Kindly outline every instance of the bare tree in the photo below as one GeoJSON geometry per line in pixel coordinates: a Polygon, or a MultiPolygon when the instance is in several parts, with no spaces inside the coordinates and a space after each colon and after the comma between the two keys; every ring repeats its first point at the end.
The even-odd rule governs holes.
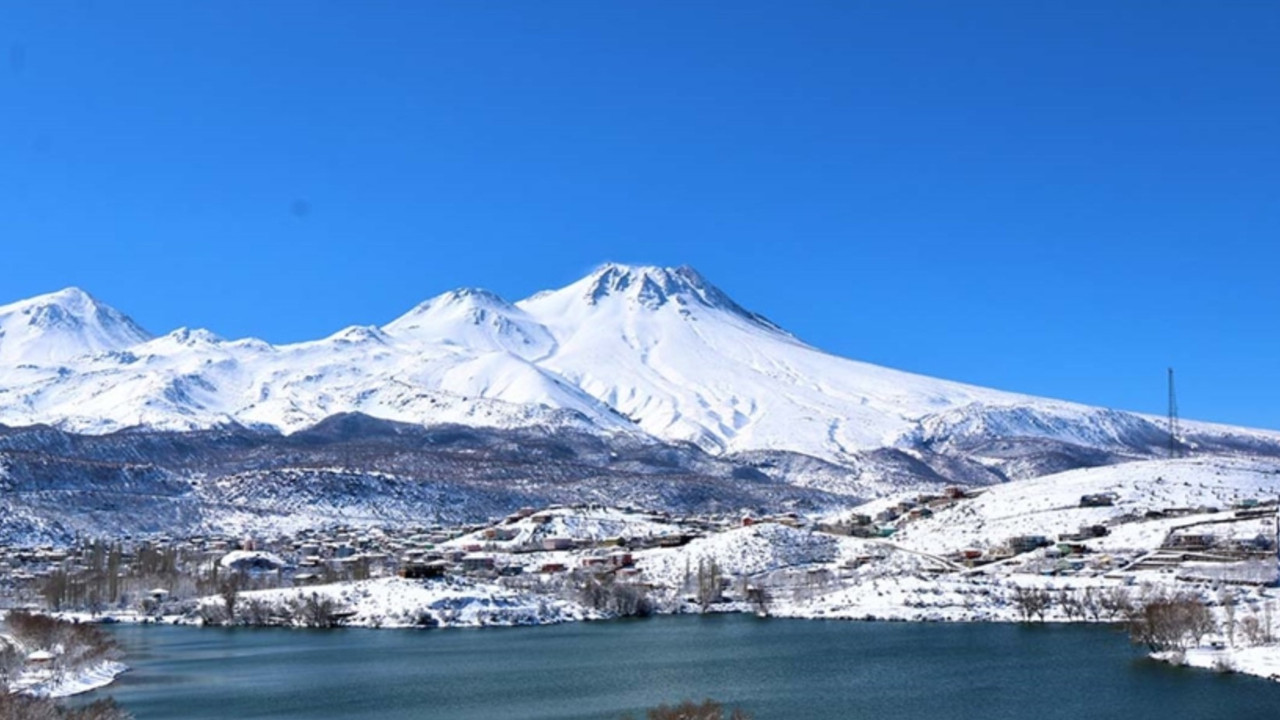
{"type": "Polygon", "coordinates": [[[335,601],[328,597],[313,592],[309,594],[299,596],[290,602],[291,615],[296,622],[308,628],[333,628],[341,624],[337,605],[335,601]]]}
{"type": "Polygon", "coordinates": [[[592,608],[621,617],[647,616],[653,613],[654,607],[648,596],[647,589],[642,585],[618,581],[613,574],[599,574],[584,572],[574,572],[569,578],[578,601],[592,608]]]}
{"type": "Polygon", "coordinates": [[[1146,645],[1149,649],[1158,651],[1179,650],[1200,644],[1204,636],[1216,631],[1216,623],[1209,609],[1200,597],[1186,592],[1170,597],[1158,594],[1144,602],[1141,610],[1130,623],[1130,634],[1133,642],[1146,645]]]}
{"type": "Polygon", "coordinates": [[[1224,620],[1224,631],[1231,646],[1235,646],[1236,616],[1237,606],[1238,604],[1235,592],[1229,588],[1223,587],[1218,594],[1218,601],[1223,610],[1224,620]]]}
{"type": "Polygon", "coordinates": [[[241,619],[244,624],[255,627],[267,626],[273,623],[273,616],[280,614],[270,603],[262,599],[252,598],[243,603],[241,613],[241,619]]]}
{"type": "Polygon", "coordinates": [[[222,581],[219,588],[219,595],[223,603],[226,624],[236,624],[236,607],[240,590],[243,584],[243,577],[238,573],[234,573],[222,581]]]}
{"type": "Polygon", "coordinates": [[[706,612],[713,603],[718,602],[721,598],[721,574],[718,566],[714,559],[709,560],[699,559],[697,582],[697,601],[702,611],[706,612]]]}
{"type": "Polygon", "coordinates": [[[1122,586],[1115,586],[1102,593],[1099,599],[1099,603],[1103,611],[1110,620],[1115,621],[1121,619],[1130,620],[1135,608],[1129,589],[1122,586]]]}
{"type": "Polygon", "coordinates": [[[40,587],[40,592],[44,599],[47,607],[55,612],[61,610],[68,599],[68,593],[70,585],[67,573],[61,569],[56,569],[49,574],[40,587]]]}
{"type": "Polygon", "coordinates": [[[228,623],[225,607],[222,605],[211,603],[202,603],[198,608],[197,613],[202,624],[208,626],[220,626],[228,623]]]}
{"type": "Polygon", "coordinates": [[[1104,611],[1099,593],[1094,587],[1090,586],[1085,588],[1080,599],[1081,608],[1085,616],[1090,620],[1094,622],[1099,622],[1104,611]]]}
{"type": "Polygon", "coordinates": [[[1048,589],[1022,586],[1014,586],[1013,602],[1024,622],[1029,622],[1034,616],[1043,622],[1046,612],[1052,603],[1052,597],[1048,589]]]}
{"type": "Polygon", "coordinates": [[[1199,646],[1202,642],[1204,637],[1218,632],[1218,625],[1209,607],[1199,597],[1192,597],[1187,599],[1181,615],[1185,619],[1187,634],[1193,646],[1199,646]]]}
{"type": "Polygon", "coordinates": [[[1263,644],[1265,635],[1262,628],[1262,624],[1260,619],[1256,613],[1250,610],[1250,613],[1242,618],[1239,623],[1241,632],[1246,642],[1251,645],[1263,644]]]}
{"type": "Polygon", "coordinates": [[[0,695],[7,694],[8,688],[13,679],[20,671],[23,665],[23,658],[17,647],[0,636],[0,695]]]}
{"type": "Polygon", "coordinates": [[[1082,596],[1066,587],[1064,587],[1059,590],[1057,602],[1062,609],[1064,614],[1069,621],[1082,620],[1086,618],[1086,611],[1082,596]]]}

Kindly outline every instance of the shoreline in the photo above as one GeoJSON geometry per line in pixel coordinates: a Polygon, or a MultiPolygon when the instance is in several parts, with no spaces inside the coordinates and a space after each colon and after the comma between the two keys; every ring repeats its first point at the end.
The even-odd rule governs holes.
{"type": "MultiPolygon", "coordinates": [[[[777,612],[761,616],[749,607],[739,604],[725,604],[705,612],[682,610],[657,612],[645,617],[610,616],[598,613],[527,620],[488,618],[473,617],[468,621],[427,627],[413,624],[373,624],[362,622],[344,624],[330,629],[376,630],[433,630],[532,627],[584,622],[611,622],[683,615],[756,615],[763,619],[890,623],[956,623],[1086,625],[1121,626],[1123,622],[1070,619],[1062,617],[1047,617],[1041,621],[1026,621],[1005,613],[988,614],[980,617],[974,611],[923,613],[914,608],[899,608],[899,613],[880,613],[777,612]]],[[[1202,646],[1181,651],[1149,652],[1146,657],[1172,666],[1248,675],[1280,683],[1280,644],[1245,647],[1221,648],[1202,646]]],[[[294,625],[235,626],[207,625],[197,618],[174,615],[155,617],[131,613],[108,616],[110,620],[104,623],[102,618],[90,618],[87,613],[56,613],[56,617],[90,623],[140,625],[161,625],[196,628],[317,630],[294,625]]],[[[115,665],[111,672],[89,673],[92,677],[64,684],[59,694],[43,695],[47,697],[64,697],[109,687],[120,675],[130,669],[122,663],[108,662],[103,665],[115,665]]]]}
{"type": "Polygon", "coordinates": [[[130,667],[123,662],[108,660],[67,674],[61,677],[51,670],[46,671],[26,672],[15,682],[11,692],[39,698],[62,699],[108,687],[120,676],[129,671],[130,667]]]}

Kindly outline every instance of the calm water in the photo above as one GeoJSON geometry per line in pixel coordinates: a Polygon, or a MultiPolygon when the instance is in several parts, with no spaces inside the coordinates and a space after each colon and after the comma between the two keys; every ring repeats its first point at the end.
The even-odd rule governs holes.
{"type": "Polygon", "coordinates": [[[116,627],[134,669],[108,691],[141,720],[255,718],[318,720],[337,718],[501,720],[614,718],[667,700],[709,696],[739,704],[763,720],[954,718],[993,720],[1127,718],[1227,719],[1280,718],[1280,685],[1257,679],[1172,668],[1146,660],[1115,631],[1096,627],[878,623],[757,619],[749,616],[691,617],[509,629],[429,631],[359,630],[324,631],[222,630],[174,627],[116,627]]]}

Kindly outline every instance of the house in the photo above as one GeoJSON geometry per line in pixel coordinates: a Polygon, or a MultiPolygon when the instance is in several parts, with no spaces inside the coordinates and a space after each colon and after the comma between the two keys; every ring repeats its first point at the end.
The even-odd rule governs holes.
{"type": "Polygon", "coordinates": [[[287,563],[277,555],[262,551],[248,551],[238,550],[229,552],[217,561],[220,567],[238,572],[251,573],[271,572],[284,568],[287,563]]]}
{"type": "Polygon", "coordinates": [[[424,579],[441,577],[445,575],[449,565],[446,561],[438,561],[408,563],[401,567],[398,573],[400,577],[408,579],[424,579]]]}
{"type": "Polygon", "coordinates": [[[491,555],[480,553],[471,553],[464,556],[461,561],[464,571],[469,572],[479,572],[495,569],[495,558],[491,555]]]}
{"type": "Polygon", "coordinates": [[[510,527],[499,526],[486,529],[483,533],[484,538],[488,540],[500,541],[504,542],[512,540],[518,535],[518,529],[510,527]]]}
{"type": "Polygon", "coordinates": [[[1059,542],[1055,547],[1064,555],[1079,555],[1088,553],[1088,549],[1084,544],[1077,542],[1059,542]]]}
{"type": "Polygon", "coordinates": [[[1176,549],[1199,550],[1211,548],[1216,544],[1216,536],[1206,533],[1184,533],[1171,536],[1167,538],[1164,547],[1172,549],[1176,549]]]}
{"type": "Polygon", "coordinates": [[[570,550],[575,547],[575,542],[572,538],[564,537],[547,537],[542,540],[542,546],[545,551],[557,551],[570,550]]]}
{"type": "Polygon", "coordinates": [[[818,523],[816,526],[816,531],[830,534],[847,536],[852,534],[853,527],[847,524],[835,523],[818,523]]]}
{"type": "Polygon", "coordinates": [[[1101,507],[1114,506],[1116,498],[1115,493],[1096,493],[1094,494],[1086,494],[1080,497],[1079,507],[1101,507]]]}
{"type": "Polygon", "coordinates": [[[1020,535],[1009,538],[1007,542],[1008,547],[1013,553],[1018,554],[1031,551],[1052,544],[1047,537],[1040,535],[1020,535]]]}
{"type": "Polygon", "coordinates": [[[46,650],[39,650],[26,655],[26,661],[31,664],[42,665],[52,662],[56,657],[53,653],[46,650]]]}
{"type": "Polygon", "coordinates": [[[886,508],[874,516],[874,521],[878,523],[885,523],[895,521],[899,516],[899,512],[892,508],[886,508]]]}

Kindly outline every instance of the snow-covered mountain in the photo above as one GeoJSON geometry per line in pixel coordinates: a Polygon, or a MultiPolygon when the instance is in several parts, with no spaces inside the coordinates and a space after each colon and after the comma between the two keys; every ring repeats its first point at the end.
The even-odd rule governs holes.
{"type": "MultiPolygon", "coordinates": [[[[877,448],[896,448],[912,454],[950,450],[1004,457],[1010,443],[1038,442],[1137,454],[1158,454],[1168,441],[1155,418],[997,391],[902,372],[825,354],[733,301],[694,270],[608,264],[571,285],[512,303],[484,290],[460,290],[438,295],[382,327],[353,327],[316,341],[279,346],[253,339],[227,341],[207,331],[183,329],[153,338],[124,315],[73,289],[0,307],[0,423],[12,426],[47,424],[75,432],[99,433],[134,427],[176,431],[235,425],[295,432],[336,414],[356,412],[391,420],[427,425],[454,424],[499,428],[542,427],[693,443],[709,453],[727,455],[786,450],[850,466],[877,448]]],[[[1189,424],[1187,442],[1228,447],[1280,446],[1280,434],[1189,424]]]]}
{"type": "Polygon", "coordinates": [[[150,339],[150,335],[129,318],[110,307],[100,303],[87,293],[77,288],[69,288],[61,291],[39,296],[0,307],[0,368],[26,364],[55,365],[88,354],[126,348],[150,339]]]}

